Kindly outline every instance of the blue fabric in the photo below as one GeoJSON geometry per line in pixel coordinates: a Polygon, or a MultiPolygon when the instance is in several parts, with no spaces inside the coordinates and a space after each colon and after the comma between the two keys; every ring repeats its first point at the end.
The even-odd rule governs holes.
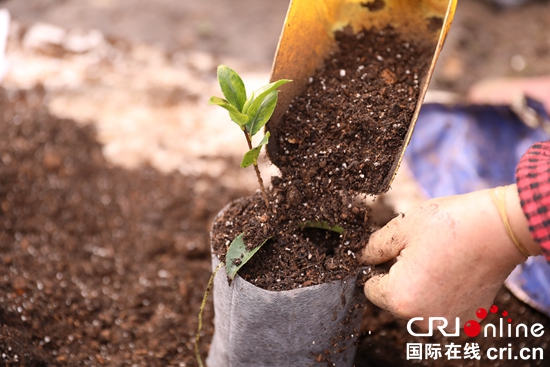
{"type": "Polygon", "coordinates": [[[545,258],[541,256],[529,258],[525,263],[517,267],[510,275],[505,283],[508,289],[517,297],[544,314],[550,317],[550,273],[549,266],[545,258]]]}
{"type": "Polygon", "coordinates": [[[523,124],[507,106],[446,106],[438,104],[427,104],[422,107],[412,139],[407,149],[405,158],[416,178],[429,197],[437,197],[460,194],[491,187],[515,183],[515,169],[522,155],[533,143],[550,139],[549,135],[540,128],[532,129],[523,124]]]}
{"type": "MultiPolygon", "coordinates": [[[[415,178],[428,196],[432,198],[467,193],[476,190],[515,183],[515,169],[521,157],[533,143],[550,139],[550,135],[541,128],[534,129],[525,125],[508,106],[462,105],[447,106],[439,104],[425,104],[422,108],[409,146],[406,151],[405,159],[415,178]]],[[[506,282],[507,287],[519,298],[550,317],[550,266],[543,257],[535,257],[516,268],[506,282]]],[[[549,119],[541,103],[528,99],[528,104],[543,118],[549,119]]]]}

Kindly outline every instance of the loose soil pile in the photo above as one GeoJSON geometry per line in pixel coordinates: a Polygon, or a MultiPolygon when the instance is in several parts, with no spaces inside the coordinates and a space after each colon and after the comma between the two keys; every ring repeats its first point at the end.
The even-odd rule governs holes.
{"type": "MultiPolygon", "coordinates": [[[[249,193],[229,190],[208,177],[185,177],[179,174],[163,175],[150,168],[130,171],[108,165],[91,126],[79,127],[72,121],[53,118],[41,105],[41,96],[38,92],[8,94],[0,90],[0,342],[0,365],[11,366],[141,366],[194,365],[193,345],[199,306],[211,270],[208,233],[212,217],[224,203],[249,193]]],[[[212,333],[212,323],[207,321],[204,332],[208,341],[212,333]]],[[[213,315],[209,304],[205,316],[210,321],[213,315]]]]}
{"type": "Polygon", "coordinates": [[[282,173],[281,178],[272,178],[273,187],[269,192],[271,208],[266,208],[259,195],[239,202],[228,208],[215,223],[213,229],[213,248],[222,258],[231,242],[244,231],[246,245],[253,248],[271,238],[240,271],[240,276],[261,288],[272,290],[286,290],[343,279],[355,274],[361,268],[356,259],[356,254],[367,242],[370,235],[375,229],[369,217],[363,194],[375,194],[383,191],[383,185],[400,151],[418,99],[420,79],[432,57],[427,45],[419,46],[403,41],[391,27],[378,31],[363,31],[355,35],[345,30],[336,34],[338,49],[312,79],[303,95],[295,99],[280,123],[280,133],[272,138],[279,139],[279,149],[285,153],[277,160],[282,173]],[[303,228],[306,222],[326,222],[330,228],[337,224],[346,230],[342,235],[329,231],[303,228]]]}

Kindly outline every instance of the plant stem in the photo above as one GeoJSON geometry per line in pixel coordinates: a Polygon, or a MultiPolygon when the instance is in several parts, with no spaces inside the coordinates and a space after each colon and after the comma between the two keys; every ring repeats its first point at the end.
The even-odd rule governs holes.
{"type": "Polygon", "coordinates": [[[204,365],[201,357],[199,348],[200,334],[202,327],[202,315],[211,289],[213,284],[214,279],[219,269],[222,267],[223,263],[221,262],[215,269],[212,274],[208,282],[203,298],[200,308],[198,318],[198,325],[195,342],[195,354],[197,362],[200,367],[204,367],[204,365]]]}
{"type": "Polygon", "coordinates": [[[265,203],[267,208],[269,208],[269,201],[267,195],[262,178],[260,174],[259,168],[258,168],[257,164],[254,164],[254,167],[257,177],[262,193],[265,203]]]}
{"type": "MultiPolygon", "coordinates": [[[[256,174],[259,185],[265,202],[267,208],[269,208],[270,207],[268,198],[260,172],[257,164],[253,164],[256,174]]],[[[243,130],[250,150],[253,149],[251,139],[249,135],[246,131],[247,130],[243,130]]]]}

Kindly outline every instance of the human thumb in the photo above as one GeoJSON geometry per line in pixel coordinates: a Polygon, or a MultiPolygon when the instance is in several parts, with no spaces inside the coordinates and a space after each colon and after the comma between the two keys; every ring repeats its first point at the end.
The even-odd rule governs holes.
{"type": "Polygon", "coordinates": [[[401,250],[405,247],[406,241],[406,237],[402,230],[402,221],[403,215],[400,215],[389,222],[386,226],[375,232],[371,236],[368,243],[362,251],[359,257],[360,262],[367,265],[372,265],[384,263],[398,256],[401,250]]]}

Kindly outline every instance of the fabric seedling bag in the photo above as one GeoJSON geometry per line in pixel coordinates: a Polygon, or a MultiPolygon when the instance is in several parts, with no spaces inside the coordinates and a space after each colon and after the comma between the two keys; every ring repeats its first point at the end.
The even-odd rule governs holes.
{"type": "MultiPolygon", "coordinates": [[[[353,366],[354,358],[365,300],[362,288],[356,285],[357,276],[351,276],[345,280],[280,292],[268,291],[255,286],[237,275],[229,287],[225,271],[219,271],[214,281],[214,290],[215,332],[207,362],[208,367],[235,367],[239,366],[280,367],[326,366],[328,361],[338,366],[353,366]]],[[[213,255],[213,266],[218,266],[219,260],[213,255]]]]}

